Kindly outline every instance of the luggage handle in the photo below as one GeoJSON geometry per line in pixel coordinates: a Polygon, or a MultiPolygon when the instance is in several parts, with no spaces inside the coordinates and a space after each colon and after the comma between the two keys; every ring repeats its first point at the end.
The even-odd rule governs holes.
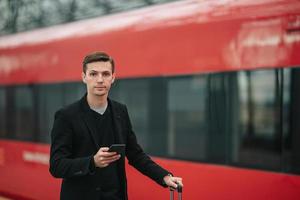
{"type": "Polygon", "coordinates": [[[178,199],[181,200],[182,200],[182,189],[183,189],[181,185],[179,184],[177,184],[177,188],[170,188],[170,200],[174,200],[174,189],[176,189],[178,193],[178,199]]]}

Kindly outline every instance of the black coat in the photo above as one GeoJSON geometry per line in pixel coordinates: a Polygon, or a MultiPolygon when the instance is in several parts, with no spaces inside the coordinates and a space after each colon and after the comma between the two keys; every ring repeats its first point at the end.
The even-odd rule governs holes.
{"type": "MultiPolygon", "coordinates": [[[[100,179],[98,171],[100,167],[93,171],[91,166],[91,162],[93,157],[99,149],[98,139],[97,129],[94,118],[87,103],[85,95],[82,99],[56,112],[53,128],[51,134],[50,170],[51,174],[55,177],[64,179],[62,180],[60,200],[81,200],[85,199],[90,200],[99,200],[101,188],[99,186],[99,179],[100,179]]],[[[138,144],[130,122],[126,106],[114,101],[108,100],[111,107],[116,143],[122,143],[126,144],[126,149],[125,153],[130,165],[134,167],[164,187],[163,179],[169,172],[165,170],[152,161],[150,157],[146,155],[138,144]]],[[[125,168],[125,158],[121,157],[117,162],[118,170],[118,174],[124,199],[127,199],[127,186],[125,168]]]]}

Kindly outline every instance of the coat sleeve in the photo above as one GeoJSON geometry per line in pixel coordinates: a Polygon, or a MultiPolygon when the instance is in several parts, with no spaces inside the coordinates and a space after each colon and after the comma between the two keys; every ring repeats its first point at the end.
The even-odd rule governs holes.
{"type": "Polygon", "coordinates": [[[73,143],[72,145],[73,135],[72,126],[71,124],[61,110],[56,112],[53,127],[51,133],[51,137],[50,160],[50,166],[49,170],[52,175],[57,178],[68,178],[82,176],[93,173],[93,167],[92,162],[93,156],[84,157],[76,158],[72,158],[72,153],[73,143]]]}
{"type": "Polygon", "coordinates": [[[143,150],[139,144],[138,144],[136,136],[133,130],[132,131],[132,126],[130,120],[126,107],[125,108],[125,118],[127,126],[127,131],[126,129],[127,134],[126,155],[130,165],[134,167],[143,174],[147,176],[159,184],[164,187],[166,187],[165,183],[164,183],[163,179],[166,175],[171,174],[171,173],[166,170],[153,161],[143,150]]]}

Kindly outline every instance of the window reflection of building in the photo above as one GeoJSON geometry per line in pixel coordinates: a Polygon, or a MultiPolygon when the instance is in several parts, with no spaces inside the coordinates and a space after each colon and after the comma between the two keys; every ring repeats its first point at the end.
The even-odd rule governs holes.
{"type": "Polygon", "coordinates": [[[278,100],[279,96],[278,79],[279,74],[274,70],[260,70],[262,71],[246,72],[241,72],[240,75],[241,117],[241,126],[242,142],[240,145],[240,163],[247,164],[266,166],[271,165],[268,167],[276,168],[280,168],[280,160],[281,156],[280,149],[280,144],[278,134],[281,134],[277,127],[279,122],[278,107],[280,106],[278,100]]]}

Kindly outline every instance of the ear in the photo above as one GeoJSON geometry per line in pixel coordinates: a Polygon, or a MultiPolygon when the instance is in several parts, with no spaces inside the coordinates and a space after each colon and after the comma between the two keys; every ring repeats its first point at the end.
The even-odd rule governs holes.
{"type": "Polygon", "coordinates": [[[85,84],[86,82],[86,75],[83,71],[82,73],[82,80],[85,84]]]}

